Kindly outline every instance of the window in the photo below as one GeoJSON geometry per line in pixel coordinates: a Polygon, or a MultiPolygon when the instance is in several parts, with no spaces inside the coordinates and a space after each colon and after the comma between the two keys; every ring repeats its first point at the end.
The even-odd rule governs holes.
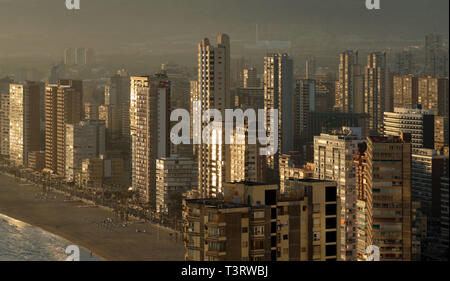
{"type": "Polygon", "coordinates": [[[336,245],[326,245],[326,256],[335,256],[336,254],[336,245]]]}
{"type": "Polygon", "coordinates": [[[327,217],[329,215],[336,215],[336,204],[327,204],[326,207],[326,213],[327,217]]]}
{"type": "Polygon", "coordinates": [[[242,233],[248,233],[248,227],[243,227],[242,229],[242,233]]]}
{"type": "Polygon", "coordinates": [[[284,234],[286,235],[283,235],[283,240],[287,240],[288,239],[288,235],[284,234]]]}
{"type": "Polygon", "coordinates": [[[326,243],[329,243],[336,242],[336,231],[329,231],[331,232],[326,232],[326,243]]]}
{"type": "Polygon", "coordinates": [[[329,229],[335,229],[336,227],[336,218],[326,218],[326,228],[329,229]]]}
{"type": "Polygon", "coordinates": [[[332,202],[336,201],[337,192],[336,190],[336,186],[329,186],[325,188],[325,198],[326,202],[332,202]]]}

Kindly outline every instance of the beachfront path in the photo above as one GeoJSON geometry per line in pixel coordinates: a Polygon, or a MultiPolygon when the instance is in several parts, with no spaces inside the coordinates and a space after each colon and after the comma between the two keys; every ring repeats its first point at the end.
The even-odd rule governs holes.
{"type": "Polygon", "coordinates": [[[34,185],[22,183],[9,176],[0,174],[0,213],[43,229],[66,239],[77,245],[91,250],[94,254],[102,257],[107,260],[117,260],[178,261],[184,260],[185,251],[181,237],[157,226],[135,222],[125,227],[119,224],[103,223],[107,218],[113,218],[112,212],[102,208],[88,207],[81,207],[86,204],[78,202],[64,202],[65,196],[54,192],[46,198],[42,196],[40,188],[34,185]],[[137,228],[141,232],[136,232],[137,228]]]}

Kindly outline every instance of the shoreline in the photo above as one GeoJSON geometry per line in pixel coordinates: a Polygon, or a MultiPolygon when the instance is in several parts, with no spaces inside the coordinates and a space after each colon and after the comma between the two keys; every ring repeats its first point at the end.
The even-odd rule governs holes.
{"type": "MultiPolygon", "coordinates": [[[[0,218],[6,222],[4,223],[9,223],[10,219],[11,220],[16,223],[19,222],[20,224],[24,224],[28,226],[43,232],[47,234],[55,237],[60,240],[64,240],[68,242],[67,245],[74,245],[73,241],[70,241],[65,238],[54,233],[52,233],[38,226],[32,225],[28,223],[9,216],[5,214],[0,213],[0,218]]],[[[88,249],[81,245],[79,245],[80,251],[80,257],[81,257],[80,261],[84,261],[83,258],[84,255],[91,255],[91,258],[94,257],[101,259],[97,261],[107,261],[105,258],[99,255],[90,249],[88,249]]]]}
{"type": "Polygon", "coordinates": [[[181,235],[168,230],[163,227],[146,223],[133,219],[126,223],[114,217],[112,211],[100,206],[95,207],[78,200],[68,202],[64,194],[57,192],[48,193],[49,197],[44,196],[40,187],[30,183],[19,181],[12,176],[0,173],[0,213],[17,220],[21,221],[67,240],[74,244],[86,249],[106,261],[130,260],[143,261],[184,261],[184,247],[181,235]]]}

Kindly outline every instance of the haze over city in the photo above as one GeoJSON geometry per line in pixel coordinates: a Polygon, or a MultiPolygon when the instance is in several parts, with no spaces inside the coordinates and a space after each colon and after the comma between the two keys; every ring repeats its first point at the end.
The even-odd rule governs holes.
{"type": "Polygon", "coordinates": [[[214,263],[177,263],[166,275],[178,277],[271,276],[283,265],[275,261],[448,261],[449,231],[449,0],[441,0],[77,0],[0,0],[0,260],[36,261],[47,260],[89,261],[108,260],[231,262],[224,268],[214,263]],[[236,261],[259,262],[252,265],[231,265],[236,261]]]}

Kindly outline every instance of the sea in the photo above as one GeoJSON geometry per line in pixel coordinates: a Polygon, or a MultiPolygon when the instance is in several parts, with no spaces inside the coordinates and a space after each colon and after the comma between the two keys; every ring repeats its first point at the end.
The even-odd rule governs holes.
{"type": "MultiPolygon", "coordinates": [[[[73,260],[74,254],[76,255],[76,250],[72,252],[73,247],[71,242],[63,238],[43,230],[39,228],[7,216],[0,214],[0,261],[66,261],[68,258],[73,260]],[[65,254],[67,249],[70,254],[65,254]]],[[[79,261],[102,261],[102,258],[94,255],[88,250],[84,248],[75,245],[79,250],[79,261]]]]}

